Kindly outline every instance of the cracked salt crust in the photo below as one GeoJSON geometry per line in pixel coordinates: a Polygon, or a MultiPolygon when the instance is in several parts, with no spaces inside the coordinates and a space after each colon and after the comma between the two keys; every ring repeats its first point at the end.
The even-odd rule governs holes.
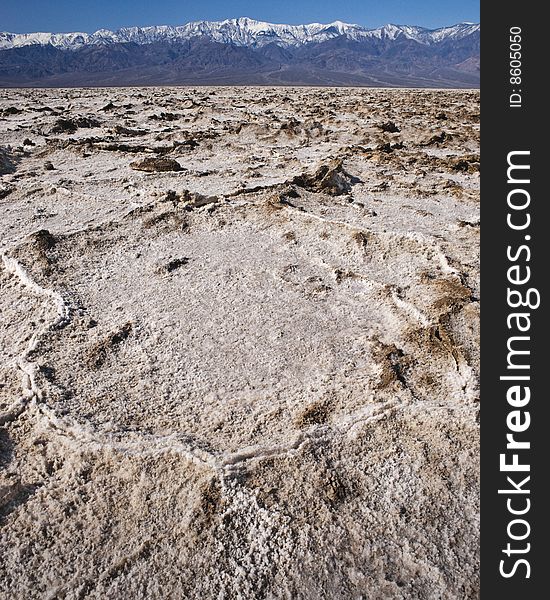
{"type": "Polygon", "coordinates": [[[2,247],[0,315],[4,385],[0,389],[0,596],[66,598],[475,598],[478,594],[478,231],[478,92],[289,88],[186,88],[158,90],[133,88],[114,90],[0,90],[0,107],[17,104],[24,112],[0,120],[5,152],[16,170],[2,175],[2,247]],[[182,172],[142,173],[129,164],[158,152],[181,163],[182,172]],[[93,114],[100,126],[65,134],[51,133],[57,119],[93,114]],[[329,165],[326,180],[314,180],[320,165],[329,165]],[[380,123],[396,122],[399,132],[383,132],[380,123]],[[177,114],[164,123],[161,111],[177,114]]]}

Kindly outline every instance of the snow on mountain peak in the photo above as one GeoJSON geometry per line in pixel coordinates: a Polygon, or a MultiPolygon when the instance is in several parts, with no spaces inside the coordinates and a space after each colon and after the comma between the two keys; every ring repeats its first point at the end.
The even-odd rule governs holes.
{"type": "Polygon", "coordinates": [[[177,26],[125,27],[114,32],[106,29],[99,30],[92,34],[80,32],[68,33],[35,33],[15,34],[7,32],[0,32],[0,50],[30,45],[50,45],[63,49],[76,49],[86,45],[94,45],[131,42],[139,44],[146,44],[163,41],[181,41],[200,36],[206,36],[213,41],[241,46],[262,46],[272,43],[285,47],[302,45],[311,42],[321,42],[340,36],[355,40],[373,38],[394,40],[403,37],[428,45],[450,39],[460,39],[480,29],[479,24],[465,22],[455,25],[432,30],[423,27],[388,24],[375,29],[367,29],[359,25],[346,23],[338,20],[328,24],[315,23],[299,25],[276,24],[255,20],[248,17],[241,17],[222,21],[197,21],[177,26]]]}

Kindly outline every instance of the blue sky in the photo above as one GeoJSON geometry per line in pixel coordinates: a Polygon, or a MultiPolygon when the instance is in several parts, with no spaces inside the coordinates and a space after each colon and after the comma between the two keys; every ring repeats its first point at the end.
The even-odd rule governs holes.
{"type": "Polygon", "coordinates": [[[272,0],[204,0],[200,1],[174,0],[0,0],[0,31],[23,32],[48,31],[64,32],[71,31],[94,31],[100,28],[116,29],[123,26],[170,25],[180,25],[192,20],[219,20],[241,16],[281,23],[298,23],[342,21],[356,23],[369,27],[376,27],[389,22],[434,27],[452,24],[463,21],[479,21],[479,0],[458,0],[450,2],[439,0],[272,0]]]}

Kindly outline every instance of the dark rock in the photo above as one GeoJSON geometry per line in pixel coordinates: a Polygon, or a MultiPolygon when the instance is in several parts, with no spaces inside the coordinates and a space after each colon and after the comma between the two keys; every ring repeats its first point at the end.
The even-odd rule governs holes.
{"type": "Polygon", "coordinates": [[[393,152],[394,148],[392,146],[389,142],[385,142],[387,143],[380,144],[375,148],[379,152],[385,153],[389,153],[393,152]]]}
{"type": "Polygon", "coordinates": [[[89,117],[79,117],[74,120],[78,128],[92,128],[99,127],[101,123],[97,120],[93,118],[89,117]]]}
{"type": "Polygon", "coordinates": [[[6,197],[15,190],[15,187],[10,185],[0,185],[0,199],[2,199],[6,197]]]}
{"type": "Polygon", "coordinates": [[[61,118],[57,120],[51,130],[52,133],[73,133],[77,131],[78,127],[73,120],[61,118]]]}
{"type": "Polygon", "coordinates": [[[387,122],[380,124],[379,127],[383,132],[392,133],[396,133],[400,132],[400,128],[393,122],[391,121],[387,121],[387,122]]]}
{"type": "Polygon", "coordinates": [[[165,265],[164,266],[165,272],[169,273],[177,269],[182,266],[186,265],[189,261],[189,258],[185,257],[180,257],[182,258],[176,258],[171,260],[165,265]]]}
{"type": "Polygon", "coordinates": [[[422,143],[421,146],[427,146],[440,144],[447,140],[451,138],[452,136],[443,131],[443,132],[434,135],[425,142],[422,143]]]}
{"type": "Polygon", "coordinates": [[[130,137],[143,136],[146,132],[145,130],[128,128],[121,125],[117,125],[113,128],[113,132],[118,135],[125,135],[130,137]]]}
{"type": "Polygon", "coordinates": [[[97,127],[101,124],[97,120],[89,117],[76,117],[78,118],[70,119],[62,118],[58,119],[52,128],[50,133],[74,133],[80,128],[92,128],[97,127]]]}
{"type": "Polygon", "coordinates": [[[0,147],[0,175],[9,174],[15,172],[15,165],[13,161],[13,158],[10,151],[4,147],[0,147]]]}
{"type": "Polygon", "coordinates": [[[176,160],[168,158],[148,157],[131,163],[130,164],[131,169],[149,172],[159,172],[180,171],[184,170],[176,160]]]}
{"type": "Polygon", "coordinates": [[[467,155],[451,159],[450,164],[451,169],[455,171],[472,173],[480,170],[480,159],[479,155],[475,154],[467,155]]]}
{"type": "Polygon", "coordinates": [[[149,119],[154,120],[169,121],[173,121],[178,120],[181,116],[181,115],[173,113],[167,112],[161,112],[159,116],[155,114],[150,116],[149,119]]]}
{"type": "Polygon", "coordinates": [[[29,236],[30,239],[37,248],[42,251],[46,251],[53,248],[57,242],[57,240],[54,235],[51,234],[49,230],[43,229],[37,231],[33,233],[29,236]]]}

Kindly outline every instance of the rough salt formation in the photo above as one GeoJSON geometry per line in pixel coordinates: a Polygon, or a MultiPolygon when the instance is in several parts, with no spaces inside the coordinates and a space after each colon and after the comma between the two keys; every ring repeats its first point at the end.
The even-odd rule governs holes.
{"type": "Polygon", "coordinates": [[[0,91],[1,170],[0,367],[0,598],[361,599],[469,599],[478,597],[478,361],[479,109],[477,92],[354,89],[182,88],[178,89],[28,90],[0,91]]]}

